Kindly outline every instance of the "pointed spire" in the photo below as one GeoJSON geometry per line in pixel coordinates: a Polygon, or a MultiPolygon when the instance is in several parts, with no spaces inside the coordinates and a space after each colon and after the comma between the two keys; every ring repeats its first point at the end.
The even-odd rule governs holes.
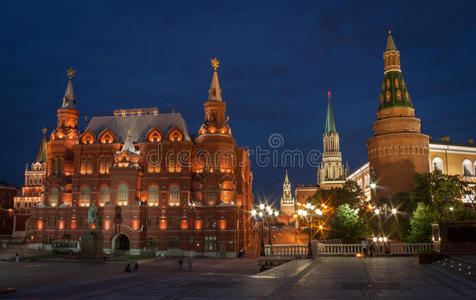
{"type": "Polygon", "coordinates": [[[216,70],[219,66],[219,61],[215,58],[211,60],[212,68],[213,66],[214,70],[210,87],[208,94],[208,101],[222,101],[222,95],[221,97],[222,92],[219,84],[217,72],[216,70]]]}
{"type": "Polygon", "coordinates": [[[285,181],[284,183],[286,184],[289,183],[288,172],[286,168],[285,181]]]}
{"type": "Polygon", "coordinates": [[[388,30],[388,37],[386,47],[386,51],[393,50],[398,51],[398,50],[394,42],[391,34],[391,30],[388,30]]]}
{"type": "Polygon", "coordinates": [[[386,49],[383,54],[384,66],[384,77],[379,98],[379,111],[380,111],[386,108],[401,107],[407,107],[413,110],[413,106],[404,80],[402,74],[400,62],[400,53],[397,49],[391,35],[391,31],[389,30],[386,49]]]}
{"type": "Polygon", "coordinates": [[[331,103],[330,101],[331,93],[332,92],[328,91],[328,103],[326,119],[325,132],[326,133],[337,133],[336,127],[333,114],[331,103]]]}
{"type": "Polygon", "coordinates": [[[42,129],[43,135],[38,151],[35,161],[36,162],[43,163],[41,162],[46,162],[47,159],[46,154],[46,137],[45,137],[47,130],[48,129],[44,128],[42,129]]]}
{"type": "Polygon", "coordinates": [[[76,109],[75,104],[76,99],[74,93],[72,78],[74,75],[76,71],[71,68],[67,70],[67,75],[69,79],[64,97],[63,99],[62,108],[69,108],[76,109]]]}

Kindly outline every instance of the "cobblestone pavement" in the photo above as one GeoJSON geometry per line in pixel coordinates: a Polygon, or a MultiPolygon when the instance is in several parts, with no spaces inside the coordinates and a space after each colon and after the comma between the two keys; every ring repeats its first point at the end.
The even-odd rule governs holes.
{"type": "Polygon", "coordinates": [[[411,257],[381,257],[362,259],[347,257],[324,257],[317,262],[306,260],[298,260],[258,274],[256,261],[251,259],[193,259],[192,271],[188,270],[188,262],[184,261],[183,270],[178,270],[177,260],[151,261],[141,264],[139,272],[127,274],[123,272],[124,265],[73,263],[0,263],[0,285],[18,287],[17,293],[3,296],[7,299],[247,299],[413,299],[417,300],[460,299],[476,299],[476,283],[453,275],[430,265],[417,265],[411,257]]]}

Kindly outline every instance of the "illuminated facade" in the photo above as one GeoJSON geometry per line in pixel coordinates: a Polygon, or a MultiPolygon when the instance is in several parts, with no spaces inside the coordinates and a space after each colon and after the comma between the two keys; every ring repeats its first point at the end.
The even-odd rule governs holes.
{"type": "Polygon", "coordinates": [[[190,138],[185,121],[180,113],[159,113],[158,109],[117,109],[112,116],[93,117],[82,132],[78,128],[79,113],[73,89],[72,78],[74,71],[69,70],[69,79],[62,105],[57,111],[58,123],[46,146],[47,168],[42,203],[31,210],[32,243],[45,243],[55,240],[76,240],[92,229],[98,230],[104,237],[103,252],[127,251],[131,254],[139,254],[144,248],[166,254],[189,255],[191,251],[198,255],[232,257],[249,245],[252,226],[250,214],[253,203],[252,186],[252,174],[250,170],[249,152],[237,146],[231,132],[226,115],[226,104],[223,100],[217,74],[218,61],[213,60],[214,71],[207,100],[204,104],[205,119],[195,139],[190,138]],[[88,211],[93,204],[97,208],[98,228],[90,228],[93,224],[88,225],[88,211]]]}
{"type": "Polygon", "coordinates": [[[374,136],[367,141],[367,145],[369,162],[365,164],[350,175],[347,179],[355,181],[363,189],[367,199],[373,198],[378,199],[385,198],[389,199],[398,192],[407,192],[415,188],[414,174],[431,172],[437,169],[448,175],[458,175],[472,184],[476,183],[476,147],[471,139],[465,144],[450,143],[449,138],[445,137],[439,142],[431,140],[429,136],[420,133],[420,119],[415,117],[413,105],[410,99],[405,82],[401,73],[400,62],[400,54],[389,31],[386,50],[383,55],[384,61],[384,77],[377,115],[377,120],[374,124],[374,136]],[[375,188],[371,188],[371,183],[375,183],[375,188]]]}
{"type": "Polygon", "coordinates": [[[0,180],[0,235],[11,236],[15,223],[13,205],[13,201],[18,192],[17,188],[6,183],[0,180]]]}
{"type": "Polygon", "coordinates": [[[25,170],[25,178],[24,185],[21,190],[21,195],[14,198],[15,224],[12,237],[16,239],[25,239],[29,234],[30,225],[29,218],[33,207],[42,203],[44,198],[44,187],[46,176],[46,171],[47,165],[46,160],[46,139],[45,135],[47,131],[46,128],[42,128],[43,135],[36,157],[35,161],[31,164],[29,168],[27,163],[25,170]]]}

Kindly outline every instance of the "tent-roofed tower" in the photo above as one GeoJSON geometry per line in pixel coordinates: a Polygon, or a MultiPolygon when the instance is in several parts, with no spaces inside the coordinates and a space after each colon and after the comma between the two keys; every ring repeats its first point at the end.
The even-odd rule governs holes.
{"type": "Polygon", "coordinates": [[[339,135],[336,128],[331,102],[331,94],[329,90],[328,95],[328,102],[325,126],[325,131],[323,135],[323,146],[322,161],[318,169],[317,180],[321,188],[332,187],[343,185],[348,174],[348,170],[343,166],[342,159],[342,155],[340,151],[340,146],[339,135]]]}
{"type": "Polygon", "coordinates": [[[280,208],[281,214],[280,218],[282,222],[288,223],[292,220],[295,213],[295,199],[293,198],[292,191],[292,187],[288,176],[288,172],[286,169],[285,177],[283,185],[283,190],[282,195],[280,201],[280,208]]]}
{"type": "Polygon", "coordinates": [[[410,191],[414,186],[414,173],[428,173],[428,160],[429,136],[420,133],[420,119],[415,118],[414,109],[402,74],[400,62],[400,54],[389,30],[386,47],[383,54],[384,66],[384,77],[381,88],[377,116],[377,120],[374,124],[374,136],[367,141],[367,145],[371,174],[371,181],[376,183],[377,187],[372,196],[378,198],[391,198],[395,193],[410,191]]]}

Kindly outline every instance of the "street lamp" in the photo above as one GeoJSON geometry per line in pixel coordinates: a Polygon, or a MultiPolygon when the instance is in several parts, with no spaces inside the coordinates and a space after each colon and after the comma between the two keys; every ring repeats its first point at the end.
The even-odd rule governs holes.
{"type": "Polygon", "coordinates": [[[302,217],[308,221],[309,238],[308,241],[308,251],[307,258],[312,258],[313,256],[312,252],[311,235],[311,222],[313,217],[318,216],[320,216],[324,213],[318,208],[317,208],[309,203],[305,203],[307,204],[303,205],[304,209],[298,209],[298,215],[302,217]]]}
{"type": "Polygon", "coordinates": [[[271,223],[270,218],[274,216],[278,217],[279,213],[277,210],[273,210],[271,206],[261,203],[258,207],[252,210],[251,213],[254,218],[259,217],[261,220],[262,225],[261,226],[261,237],[260,256],[265,256],[264,232],[264,223],[266,219],[268,219],[269,235],[269,244],[272,245],[271,234],[271,223]]]}
{"type": "Polygon", "coordinates": [[[390,216],[390,215],[394,215],[395,216],[398,212],[396,208],[390,208],[388,205],[384,204],[383,206],[379,208],[375,208],[374,211],[375,214],[378,218],[378,237],[379,235],[378,241],[382,242],[383,241],[387,242],[387,238],[385,236],[384,232],[382,232],[382,219],[383,217],[385,223],[390,216]]]}

